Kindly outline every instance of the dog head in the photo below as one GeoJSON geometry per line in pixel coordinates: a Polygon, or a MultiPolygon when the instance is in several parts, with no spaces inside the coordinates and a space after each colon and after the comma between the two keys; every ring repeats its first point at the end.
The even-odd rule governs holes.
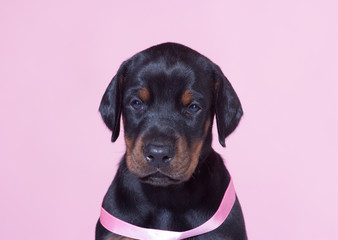
{"type": "Polygon", "coordinates": [[[224,147],[226,138],[237,126],[243,113],[240,102],[233,88],[218,66],[205,57],[190,48],[174,43],[165,43],[145,50],[135,55],[122,64],[106,90],[102,99],[99,110],[105,123],[112,132],[112,142],[118,138],[120,130],[120,118],[122,114],[125,132],[126,154],[127,169],[136,176],[140,181],[157,186],[165,186],[181,183],[190,179],[198,164],[204,160],[211,148],[211,131],[214,115],[216,114],[219,142],[224,147]]]}

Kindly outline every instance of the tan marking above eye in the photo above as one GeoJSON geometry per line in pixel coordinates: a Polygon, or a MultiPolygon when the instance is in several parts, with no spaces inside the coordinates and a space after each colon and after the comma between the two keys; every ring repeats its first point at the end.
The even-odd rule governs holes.
{"type": "Polygon", "coordinates": [[[139,89],[139,95],[140,99],[144,102],[148,101],[148,100],[150,96],[149,90],[146,88],[143,88],[139,89]]]}
{"type": "Polygon", "coordinates": [[[193,96],[192,92],[190,90],[186,90],[183,94],[181,99],[184,106],[186,106],[191,103],[193,96]]]}

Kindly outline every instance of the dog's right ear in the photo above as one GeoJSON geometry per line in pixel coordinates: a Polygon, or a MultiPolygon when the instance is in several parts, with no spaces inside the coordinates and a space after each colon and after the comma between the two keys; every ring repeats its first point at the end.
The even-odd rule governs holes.
{"type": "Polygon", "coordinates": [[[117,73],[113,78],[107,88],[102,98],[99,109],[103,120],[106,125],[112,132],[112,139],[111,137],[112,142],[115,142],[119,135],[120,129],[120,120],[122,107],[123,87],[124,77],[127,67],[127,62],[123,62],[117,73]]]}

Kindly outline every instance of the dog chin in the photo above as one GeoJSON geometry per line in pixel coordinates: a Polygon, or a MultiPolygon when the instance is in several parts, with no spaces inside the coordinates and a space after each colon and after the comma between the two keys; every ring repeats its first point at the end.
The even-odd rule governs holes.
{"type": "Polygon", "coordinates": [[[159,172],[156,172],[156,173],[149,175],[148,176],[139,178],[140,182],[152,185],[158,187],[166,187],[170,185],[177,184],[181,183],[183,181],[175,179],[174,179],[159,172]]]}

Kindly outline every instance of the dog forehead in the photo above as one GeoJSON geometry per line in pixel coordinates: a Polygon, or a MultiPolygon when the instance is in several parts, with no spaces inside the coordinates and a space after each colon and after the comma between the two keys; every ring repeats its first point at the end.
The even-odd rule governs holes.
{"type": "Polygon", "coordinates": [[[184,86],[190,85],[195,82],[196,82],[196,78],[194,70],[190,68],[183,63],[182,62],[178,62],[172,65],[169,65],[162,62],[152,62],[146,66],[140,71],[139,76],[142,81],[150,85],[154,86],[158,85],[160,87],[184,86]]]}
{"type": "Polygon", "coordinates": [[[167,95],[170,97],[180,96],[186,90],[192,90],[204,94],[208,96],[212,94],[211,89],[214,89],[214,82],[210,60],[193,50],[181,45],[168,43],[149,48],[133,56],[128,62],[129,62],[124,81],[124,89],[128,91],[128,89],[137,89],[146,88],[150,93],[156,93],[156,95],[161,95],[165,100],[167,95]]]}
{"type": "Polygon", "coordinates": [[[187,89],[207,89],[213,84],[211,78],[211,74],[204,70],[192,64],[178,60],[173,63],[169,62],[164,58],[145,63],[141,63],[129,71],[128,72],[128,76],[126,80],[126,85],[133,87],[139,86],[140,87],[145,87],[154,91],[159,91],[166,90],[166,92],[171,92],[172,95],[176,91],[181,91],[187,89]]]}

